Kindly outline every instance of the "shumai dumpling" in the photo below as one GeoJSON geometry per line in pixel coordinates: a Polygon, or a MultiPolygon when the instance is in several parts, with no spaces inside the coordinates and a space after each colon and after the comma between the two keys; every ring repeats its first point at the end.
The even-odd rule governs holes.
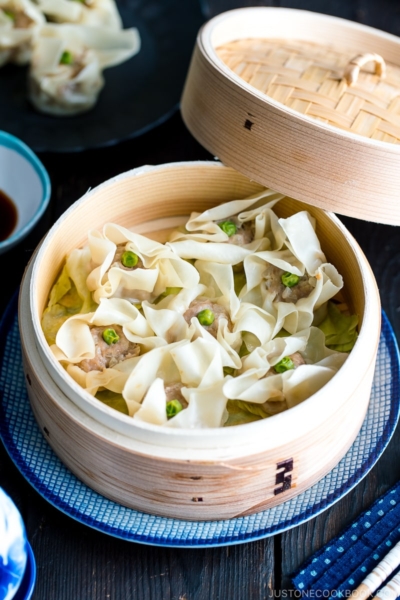
{"type": "Polygon", "coordinates": [[[93,107],[104,84],[102,70],[120,64],[134,55],[140,50],[140,39],[138,31],[134,28],[118,31],[107,28],[91,27],[76,25],[53,25],[49,24],[42,27],[34,42],[29,78],[29,97],[35,108],[42,112],[60,116],[75,115],[89,110],[93,107]]]}
{"type": "Polygon", "coordinates": [[[45,23],[45,18],[38,8],[29,0],[0,0],[0,67],[6,63],[11,62],[22,65],[27,64],[31,56],[31,47],[32,39],[41,25],[45,23]]]}
{"type": "Polygon", "coordinates": [[[59,23],[72,23],[85,25],[110,27],[116,29],[122,29],[122,23],[121,18],[114,0],[36,0],[41,11],[47,16],[49,20],[59,23]]]}

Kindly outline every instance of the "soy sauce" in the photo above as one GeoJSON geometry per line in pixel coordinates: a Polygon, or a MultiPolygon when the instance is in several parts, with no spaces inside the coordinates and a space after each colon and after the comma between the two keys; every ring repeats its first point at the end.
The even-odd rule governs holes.
{"type": "Polygon", "coordinates": [[[15,228],[17,221],[18,216],[17,209],[14,203],[10,197],[4,192],[0,188],[0,241],[2,241],[9,237],[15,228]]]}

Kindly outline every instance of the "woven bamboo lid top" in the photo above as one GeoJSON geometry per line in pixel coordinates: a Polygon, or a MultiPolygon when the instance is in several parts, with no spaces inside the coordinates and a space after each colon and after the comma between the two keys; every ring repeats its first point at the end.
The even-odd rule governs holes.
{"type": "Polygon", "coordinates": [[[216,48],[217,55],[233,72],[249,84],[285,106],[319,121],[369,138],[396,144],[400,143],[400,67],[387,63],[378,55],[366,54],[355,57],[353,53],[311,42],[256,38],[232,41],[216,48]]]}
{"type": "Polygon", "coordinates": [[[181,111],[184,122],[194,137],[219,160],[255,181],[293,198],[333,212],[375,222],[400,225],[400,38],[358,23],[308,11],[270,7],[250,7],[221,13],[206,23],[199,32],[181,101],[181,111]]]}

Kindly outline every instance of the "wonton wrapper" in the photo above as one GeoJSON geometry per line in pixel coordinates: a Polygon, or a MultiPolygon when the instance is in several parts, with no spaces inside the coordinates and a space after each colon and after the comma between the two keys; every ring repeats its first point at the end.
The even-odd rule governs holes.
{"type": "Polygon", "coordinates": [[[193,338],[196,330],[194,326],[190,324],[184,319],[183,314],[187,309],[191,302],[199,296],[206,294],[208,290],[204,285],[200,284],[192,288],[183,289],[177,294],[167,296],[156,304],[145,302],[142,305],[143,312],[150,326],[158,337],[164,339],[167,343],[171,343],[185,339],[189,341],[193,338]]]}
{"type": "Polygon", "coordinates": [[[99,265],[90,274],[87,279],[88,288],[93,292],[93,298],[97,302],[103,297],[111,297],[118,296],[128,298],[132,301],[142,301],[147,296],[139,297],[136,292],[145,292],[154,299],[170,287],[194,288],[198,284],[199,275],[193,266],[180,258],[166,246],[120,226],[112,224],[106,224],[103,229],[103,233],[95,231],[89,232],[89,245],[94,263],[99,265]],[[143,267],[131,270],[126,270],[116,266],[112,266],[116,248],[119,244],[125,244],[127,250],[131,250],[139,256],[143,263],[143,267]]]}
{"type": "MultiPolygon", "coordinates": [[[[50,347],[55,358],[64,364],[68,372],[78,384],[94,396],[100,388],[108,389],[116,393],[122,393],[125,384],[137,362],[141,359],[141,356],[130,358],[120,362],[113,367],[97,371],[91,371],[87,373],[80,368],[78,363],[85,359],[93,359],[95,354],[95,346],[93,338],[90,332],[90,325],[100,326],[121,325],[125,335],[129,341],[139,344],[143,353],[167,344],[164,340],[155,336],[148,323],[138,309],[126,300],[117,298],[109,299],[104,298],[94,313],[72,315],[60,328],[56,337],[56,343],[50,347]]],[[[134,405],[128,404],[128,409],[132,416],[134,405]]]]}
{"type": "Polygon", "coordinates": [[[233,347],[238,344],[237,337],[237,333],[246,332],[253,334],[258,339],[260,344],[264,344],[271,339],[277,327],[274,316],[259,306],[245,302],[241,302],[235,292],[234,285],[234,277],[232,267],[229,265],[198,260],[195,265],[200,274],[200,281],[211,289],[214,289],[217,296],[221,296],[223,304],[229,308],[230,316],[233,326],[232,335],[227,332],[226,341],[233,347]]]}
{"type": "Polygon", "coordinates": [[[64,0],[36,0],[36,2],[43,13],[52,20],[61,23],[71,23],[83,25],[106,27],[117,29],[122,29],[122,21],[114,0],[88,0],[84,1],[64,0]]]}
{"type": "Polygon", "coordinates": [[[253,303],[260,306],[275,318],[276,323],[272,338],[283,328],[292,334],[300,330],[310,327],[313,322],[315,311],[336,295],[343,286],[343,279],[334,266],[327,262],[314,229],[315,221],[304,211],[295,214],[287,219],[278,219],[281,230],[276,239],[280,238],[279,244],[276,244],[276,250],[256,252],[244,258],[244,268],[247,283],[240,293],[241,302],[253,303]],[[263,277],[269,263],[285,271],[301,276],[307,273],[312,279],[314,288],[307,297],[301,298],[295,302],[275,301],[267,291],[263,277]]]}
{"type": "Polygon", "coordinates": [[[78,363],[85,359],[92,359],[95,355],[95,344],[90,331],[90,325],[97,326],[105,326],[118,325],[122,326],[124,334],[130,341],[141,344],[147,349],[160,345],[165,345],[164,341],[156,338],[147,321],[135,306],[123,299],[103,299],[95,312],[86,314],[77,314],[72,316],[64,322],[58,331],[55,344],[51,348],[57,360],[69,363],[78,363]]]}
{"type": "MultiPolygon", "coordinates": [[[[130,374],[142,356],[137,356],[123,361],[111,368],[105,369],[102,371],[91,371],[87,373],[74,364],[68,364],[67,369],[68,374],[84,389],[93,396],[101,389],[106,389],[120,395],[130,374]]],[[[132,402],[127,404],[128,412],[131,417],[140,407],[139,403],[132,402]]]]}
{"type": "Polygon", "coordinates": [[[261,282],[266,267],[265,263],[270,263],[285,271],[301,276],[306,272],[311,276],[315,276],[319,268],[327,262],[314,229],[315,221],[303,210],[286,219],[278,219],[278,228],[275,233],[275,246],[273,250],[257,252],[245,259],[244,266],[247,282],[246,291],[250,291],[261,282]]]}
{"type": "Polygon", "coordinates": [[[240,332],[228,331],[228,320],[224,318],[218,321],[217,338],[207,331],[199,322],[196,316],[192,317],[189,325],[183,315],[194,300],[203,300],[223,306],[230,317],[229,306],[224,297],[214,298],[212,289],[200,284],[194,288],[181,290],[178,294],[168,296],[155,306],[145,302],[142,306],[144,313],[149,324],[157,336],[164,339],[168,344],[184,339],[191,341],[201,338],[215,344],[215,352],[219,352],[224,367],[238,368],[242,365],[237,352],[240,347],[242,341],[240,332]]]}
{"type": "Polygon", "coordinates": [[[224,386],[224,392],[231,400],[240,400],[257,404],[263,404],[269,400],[285,400],[288,409],[303,401],[323,387],[333,376],[346,360],[348,354],[333,351],[325,347],[325,336],[318,328],[312,327],[287,338],[276,338],[264,346],[256,349],[243,360],[243,366],[241,374],[234,378],[228,378],[224,386]],[[297,368],[265,377],[270,368],[275,365],[284,357],[300,351],[308,364],[315,360],[315,363],[302,365],[297,368]]]}
{"type": "Polygon", "coordinates": [[[45,22],[44,16],[30,0],[0,0],[0,67],[8,62],[12,62],[21,65],[27,64],[31,57],[31,47],[32,41],[38,30],[45,22]],[[16,16],[15,20],[6,14],[7,12],[16,16]]]}
{"type": "MultiPolygon", "coordinates": [[[[169,244],[172,245],[173,242],[187,240],[201,242],[211,241],[216,243],[221,242],[227,242],[229,238],[227,234],[218,226],[217,221],[228,219],[233,216],[237,216],[240,223],[255,221],[255,231],[254,240],[259,242],[262,238],[266,238],[272,227],[272,222],[278,218],[271,209],[280,200],[284,197],[283,195],[268,189],[267,189],[256,195],[240,200],[233,200],[215,207],[207,210],[202,213],[193,213],[187,222],[185,226],[188,233],[174,232],[171,236],[169,244]],[[267,204],[263,202],[266,198],[270,198],[267,204]]],[[[180,245],[173,248],[181,255],[180,245]]],[[[191,258],[204,258],[195,254],[191,258]]],[[[246,247],[250,247],[249,243],[246,247]]]]}
{"type": "Polygon", "coordinates": [[[187,428],[221,427],[226,417],[226,405],[227,399],[222,390],[223,384],[223,371],[221,357],[219,353],[215,351],[216,342],[199,338],[192,343],[183,342],[170,345],[153,351],[144,356],[127,382],[123,394],[127,402],[139,402],[145,389],[145,395],[139,410],[134,414],[134,418],[155,424],[166,425],[170,427],[187,428]],[[174,417],[168,421],[166,417],[166,397],[163,384],[180,381],[188,387],[182,387],[181,392],[188,403],[188,407],[184,409],[174,417]]]}
{"type": "Polygon", "coordinates": [[[188,407],[180,412],[173,418],[168,421],[166,427],[191,429],[196,428],[215,428],[222,427],[227,417],[227,413],[226,409],[227,399],[223,391],[223,381],[220,381],[209,387],[200,387],[190,390],[183,388],[182,391],[189,403],[188,407]]]}
{"type": "Polygon", "coordinates": [[[140,50],[140,38],[136,28],[116,31],[106,28],[71,25],[53,25],[47,24],[41,28],[33,43],[32,60],[29,75],[29,98],[37,110],[59,116],[76,114],[87,111],[93,107],[104,84],[102,71],[107,68],[118,65],[135,55],[140,50]],[[64,52],[70,52],[73,57],[73,64],[59,64],[64,52]]]}
{"type": "Polygon", "coordinates": [[[301,298],[295,302],[271,301],[266,292],[265,287],[261,284],[249,293],[244,293],[241,297],[242,302],[260,304],[263,309],[275,319],[275,327],[271,337],[275,337],[283,327],[287,332],[293,334],[312,325],[315,315],[315,311],[322,307],[327,301],[335,296],[343,286],[343,280],[333,265],[327,263],[322,265],[316,272],[315,287],[311,292],[308,297],[301,298]]]}
{"type": "Polygon", "coordinates": [[[136,402],[140,404],[154,380],[158,377],[167,383],[176,382],[180,381],[180,375],[178,370],[172,357],[171,352],[176,346],[189,344],[184,340],[173,344],[165,345],[154,349],[141,356],[140,360],[136,366],[132,371],[125,385],[123,392],[124,399],[128,402],[136,402]]]}
{"type": "Polygon", "coordinates": [[[149,388],[142,402],[134,416],[135,419],[157,425],[164,425],[167,423],[166,404],[167,400],[164,385],[164,381],[160,378],[156,378],[149,388]]]}

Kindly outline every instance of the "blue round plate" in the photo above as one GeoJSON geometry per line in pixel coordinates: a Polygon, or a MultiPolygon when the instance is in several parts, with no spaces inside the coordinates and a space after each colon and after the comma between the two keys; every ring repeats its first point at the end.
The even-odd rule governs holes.
{"type": "Polygon", "coordinates": [[[19,587],[13,599],[14,600],[30,600],[32,596],[34,590],[36,579],[36,563],[34,555],[31,547],[29,543],[27,543],[27,563],[23,578],[19,587]]]}
{"type": "Polygon", "coordinates": [[[399,351],[393,331],[386,315],[382,312],[382,328],[370,404],[364,423],[354,443],[344,457],[332,471],[308,490],[276,507],[249,516],[220,521],[187,521],[154,516],[127,508],[109,500],[92,490],[74,476],[56,456],[41,433],[31,410],[25,386],[17,318],[17,293],[7,308],[0,324],[0,339],[7,340],[0,352],[0,435],[11,458],[23,475],[40,494],[53,505],[79,522],[110,535],[143,544],[174,547],[211,547],[244,543],[273,535],[303,523],[330,507],[352,489],[370,470],[384,451],[395,429],[400,412],[399,383],[399,351]]]}

